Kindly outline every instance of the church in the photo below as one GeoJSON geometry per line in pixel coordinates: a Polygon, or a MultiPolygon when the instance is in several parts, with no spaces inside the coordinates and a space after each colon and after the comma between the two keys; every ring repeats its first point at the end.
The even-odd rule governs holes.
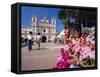
{"type": "Polygon", "coordinates": [[[53,41],[53,40],[56,36],[57,35],[56,28],[56,18],[54,17],[51,18],[51,21],[46,18],[46,16],[42,17],[44,18],[40,20],[40,23],[36,15],[33,15],[32,18],[32,22],[31,27],[25,27],[23,28],[22,26],[21,31],[21,37],[26,38],[28,33],[31,31],[32,33],[32,37],[35,41],[36,40],[37,34],[40,33],[42,37],[42,42],[49,42],[53,41]]]}

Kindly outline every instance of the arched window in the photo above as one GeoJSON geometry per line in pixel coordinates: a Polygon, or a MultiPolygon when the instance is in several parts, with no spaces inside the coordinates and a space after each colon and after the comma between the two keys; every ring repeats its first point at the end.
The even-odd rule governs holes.
{"type": "Polygon", "coordinates": [[[44,34],[46,31],[44,28],[43,30],[44,34]]]}
{"type": "Polygon", "coordinates": [[[35,22],[35,18],[34,17],[33,22],[35,22]]]}

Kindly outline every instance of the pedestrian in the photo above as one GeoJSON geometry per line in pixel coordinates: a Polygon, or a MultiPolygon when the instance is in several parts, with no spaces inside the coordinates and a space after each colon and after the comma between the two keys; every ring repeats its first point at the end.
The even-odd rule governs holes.
{"type": "Polygon", "coordinates": [[[32,50],[32,32],[30,31],[27,37],[28,41],[28,49],[29,51],[32,50]]]}
{"type": "Polygon", "coordinates": [[[36,41],[37,39],[38,49],[40,49],[40,48],[41,36],[39,32],[37,35],[36,41]]]}

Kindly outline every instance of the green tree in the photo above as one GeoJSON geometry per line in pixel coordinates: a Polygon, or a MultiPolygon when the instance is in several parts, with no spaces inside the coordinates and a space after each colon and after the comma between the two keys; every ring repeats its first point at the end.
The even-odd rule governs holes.
{"type": "Polygon", "coordinates": [[[94,9],[61,9],[58,14],[59,19],[62,20],[62,21],[64,25],[64,27],[67,27],[71,29],[72,30],[78,30],[76,31],[81,32],[81,23],[85,22],[83,23],[85,24],[89,27],[90,26],[86,24],[93,24],[91,25],[96,24],[96,10],[94,9]],[[74,18],[78,20],[78,21],[74,23],[70,23],[69,20],[70,18],[74,18]]]}

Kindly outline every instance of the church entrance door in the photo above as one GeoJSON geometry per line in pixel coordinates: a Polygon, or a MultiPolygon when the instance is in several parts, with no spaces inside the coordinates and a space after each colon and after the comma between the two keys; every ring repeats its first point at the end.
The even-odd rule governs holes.
{"type": "Polygon", "coordinates": [[[42,36],[42,42],[44,42],[45,43],[47,39],[47,37],[46,36],[42,36]]]}

